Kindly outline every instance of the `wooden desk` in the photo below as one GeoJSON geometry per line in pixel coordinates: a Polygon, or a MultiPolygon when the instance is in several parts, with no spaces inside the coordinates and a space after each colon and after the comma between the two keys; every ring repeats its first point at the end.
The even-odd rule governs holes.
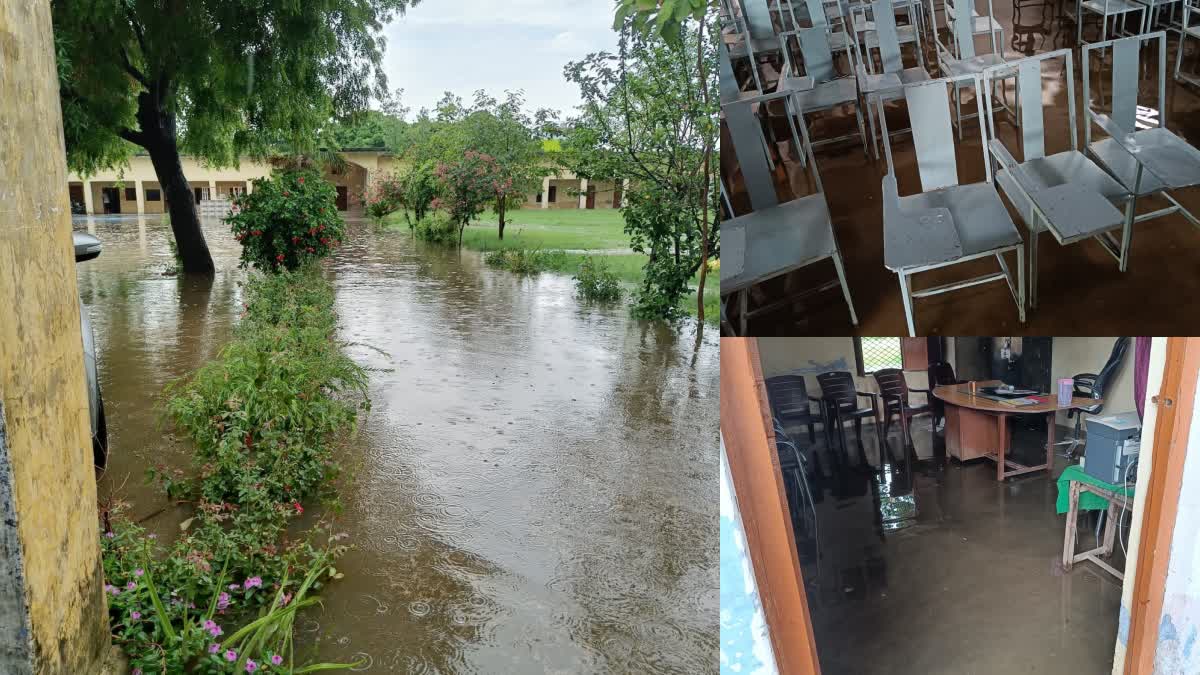
{"type": "MultiPolygon", "coordinates": [[[[1057,411],[1090,406],[1102,403],[1102,399],[1073,398],[1069,405],[1060,406],[1053,394],[1048,402],[1023,406],[1012,405],[971,394],[969,383],[960,385],[946,385],[935,387],[933,395],[945,403],[946,415],[945,437],[947,453],[963,461],[985,456],[997,463],[997,480],[1002,481],[1007,477],[1051,468],[1055,436],[1055,415],[1057,411]],[[1046,463],[1030,466],[1021,464],[1008,458],[1010,439],[1007,421],[1011,415],[1040,415],[1047,416],[1046,463]]],[[[1001,385],[1000,381],[975,382],[977,388],[1001,385]]]]}

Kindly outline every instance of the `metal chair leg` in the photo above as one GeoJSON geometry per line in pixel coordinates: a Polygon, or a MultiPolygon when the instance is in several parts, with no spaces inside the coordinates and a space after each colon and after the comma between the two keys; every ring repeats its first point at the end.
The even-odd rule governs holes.
{"type": "Polygon", "coordinates": [[[852,301],[845,273],[844,266],[841,256],[840,250],[835,250],[834,255],[832,256],[835,267],[849,311],[852,325],[858,325],[856,313],[852,301]]]}
{"type": "Polygon", "coordinates": [[[916,337],[913,313],[912,302],[910,295],[909,278],[904,272],[897,272],[902,293],[903,304],[904,306],[909,334],[910,337],[916,337]]]}

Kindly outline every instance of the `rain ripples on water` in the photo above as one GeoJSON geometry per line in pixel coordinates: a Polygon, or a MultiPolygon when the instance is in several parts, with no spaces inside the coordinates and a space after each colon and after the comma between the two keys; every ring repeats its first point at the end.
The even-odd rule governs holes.
{"type": "MultiPolygon", "coordinates": [[[[719,359],[716,330],[697,340],[691,327],[675,330],[630,320],[625,309],[577,305],[571,279],[557,274],[527,279],[485,266],[476,252],[428,249],[405,232],[383,232],[353,221],[348,242],[328,265],[348,352],[370,370],[372,408],[345,449],[340,529],[355,546],[337,566],[346,575],[323,594],[324,609],[298,618],[297,642],[323,660],[366,661],[361,671],[407,673],[520,672],[713,672],[717,664],[716,470],[719,359]]],[[[187,448],[164,440],[154,408],[164,384],[199,367],[225,344],[242,308],[237,244],[215,220],[204,224],[219,272],[211,283],[195,283],[162,274],[172,266],[168,228],[155,217],[79,221],[105,244],[101,257],[78,266],[80,291],[95,326],[113,456],[102,490],[120,489],[140,518],[165,506],[158,489],[142,485],[146,458],[186,467],[187,448]]],[[[146,524],[166,534],[178,524],[178,511],[169,508],[146,524]]]]}

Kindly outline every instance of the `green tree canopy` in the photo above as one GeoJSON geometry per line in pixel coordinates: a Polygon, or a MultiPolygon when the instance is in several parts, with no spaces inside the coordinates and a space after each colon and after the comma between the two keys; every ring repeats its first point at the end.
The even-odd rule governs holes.
{"type": "Polygon", "coordinates": [[[58,52],[65,135],[70,166],[83,173],[124,164],[133,145],[147,150],[167,197],[172,227],[186,273],[212,273],[213,266],[180,161],[181,151],[216,165],[236,165],[240,154],[263,155],[280,139],[299,149],[311,146],[331,117],[346,117],[366,108],[370,100],[389,97],[381,64],[384,44],[380,32],[386,22],[420,0],[323,0],[315,3],[290,0],[53,0],[52,9],[58,52]]]}
{"type": "MultiPolygon", "coordinates": [[[[565,66],[565,78],[579,86],[583,102],[578,116],[569,122],[559,161],[576,173],[590,179],[630,179],[630,188],[623,212],[633,248],[650,256],[635,311],[642,316],[672,318],[678,313],[679,300],[688,292],[691,278],[699,271],[698,313],[703,319],[703,289],[708,257],[715,256],[720,234],[716,223],[716,178],[712,170],[717,138],[717,80],[711,74],[718,34],[714,15],[697,22],[686,13],[670,39],[660,31],[649,30],[643,13],[634,18],[617,14],[621,30],[617,54],[599,52],[565,66]]],[[[677,4],[663,1],[658,17],[677,4]]]]}

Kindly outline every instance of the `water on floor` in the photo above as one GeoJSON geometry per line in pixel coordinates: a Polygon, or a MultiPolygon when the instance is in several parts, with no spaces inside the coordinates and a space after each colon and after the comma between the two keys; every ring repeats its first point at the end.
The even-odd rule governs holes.
{"type": "MultiPolygon", "coordinates": [[[[1115,260],[1093,239],[1062,247],[1047,231],[1040,234],[1038,252],[1038,307],[1027,314],[1026,324],[1019,323],[1016,305],[1005,283],[991,283],[915,300],[916,334],[1122,334],[1145,333],[1193,334],[1200,329],[1200,313],[1179,314],[1176,298],[1200,296],[1200,270],[1195,253],[1200,247],[1200,231],[1178,213],[1136,224],[1127,271],[1121,273],[1115,260]],[[1166,282],[1173,292],[1160,292],[1166,282]]],[[[881,181],[889,169],[880,149],[880,159],[866,156],[860,143],[853,105],[807,115],[814,141],[852,134],[855,140],[817,148],[816,159],[859,322],[852,326],[842,294],[832,289],[755,318],[748,327],[752,335],[895,335],[907,330],[897,276],[883,266],[881,181]]],[[[1010,60],[1065,48],[1073,49],[1076,116],[1084,119],[1082,51],[1076,45],[1075,2],[1040,0],[995,0],[989,4],[1004,33],[997,36],[999,47],[1010,60]]],[[[1200,87],[1172,79],[1179,39],[1169,31],[1165,90],[1167,128],[1200,148],[1200,87]]],[[[1052,62],[1043,69],[1043,116],[1047,155],[1070,149],[1067,97],[1061,62],[1052,62]]],[[[813,188],[793,149],[785,116],[771,117],[776,162],[774,177],[780,200],[812,194],[813,188]]],[[[761,303],[836,279],[833,263],[821,262],[758,286],[761,303]]],[[[979,120],[965,120],[963,140],[955,142],[958,178],[964,184],[986,180],[979,120]]],[[[1139,71],[1139,122],[1153,124],[1159,115],[1157,51],[1147,48],[1141,52],[1144,65],[1139,71]]],[[[920,274],[913,281],[913,289],[924,289],[999,271],[993,257],[920,274]]],[[[911,135],[901,135],[892,140],[900,195],[921,192],[911,135]]],[[[722,175],[737,214],[748,213],[750,206],[734,153],[722,153],[722,175]]],[[[1099,113],[1111,110],[1111,60],[1094,60],[1091,75],[1093,106],[1099,113]]],[[[1021,134],[1006,113],[997,115],[1000,138],[1018,158],[1021,134]]],[[[886,105],[888,128],[893,131],[909,127],[907,105],[897,100],[886,105]]],[[[1191,37],[1182,65],[1185,72],[1200,72],[1200,40],[1191,37]]],[[[1200,213],[1200,187],[1174,191],[1173,196],[1193,213],[1200,213]]],[[[1100,32],[1099,15],[1086,13],[1084,38],[1095,42],[1100,32]]],[[[933,45],[922,36],[926,69],[939,78],[933,45]]],[[[1140,199],[1139,214],[1170,206],[1162,198],[1140,199]]],[[[973,93],[963,90],[963,115],[975,112],[973,93]]],[[[1009,213],[1026,243],[1031,236],[1011,206],[1009,213]]],[[[990,42],[981,34],[974,42],[979,53],[991,53],[990,42]]],[[[915,53],[906,45],[904,66],[917,66],[915,53]]],[[[1076,128],[1081,151],[1085,140],[1082,120],[1076,128]]],[[[939,11],[943,45],[950,43],[939,11]]],[[[1093,124],[1093,141],[1106,136],[1093,124]]],[[[839,73],[850,72],[839,54],[839,73]]],[[[989,5],[975,3],[981,13],[989,5]]]]}
{"type": "MultiPolygon", "coordinates": [[[[587,307],[575,302],[571,279],[557,274],[525,279],[484,265],[477,253],[423,247],[406,232],[381,232],[362,222],[351,222],[348,242],[328,264],[345,338],[354,357],[370,369],[373,408],[343,458],[354,474],[343,490],[341,526],[356,546],[337,566],[347,575],[324,594],[325,608],[299,621],[300,640],[325,660],[365,659],[368,672],[714,672],[717,664],[717,491],[718,335],[633,321],[624,309],[587,307]]],[[[170,276],[169,230],[157,217],[80,220],[104,242],[100,258],[77,266],[82,297],[94,321],[113,457],[100,491],[131,502],[133,516],[168,535],[181,515],[141,479],[148,463],[187,467],[186,448],[165,438],[154,407],[166,382],[191,372],[224,345],[242,305],[236,243],[218,222],[204,222],[219,274],[210,284],[170,276]]]]}
{"type": "MultiPolygon", "coordinates": [[[[1040,473],[996,482],[995,464],[985,459],[962,463],[946,457],[942,433],[934,433],[927,418],[916,418],[912,432],[914,449],[903,453],[900,432],[891,429],[880,469],[880,445],[870,425],[858,439],[850,427],[846,452],[835,436],[831,448],[818,428],[816,443],[809,444],[806,429],[788,430],[803,449],[811,479],[812,507],[788,481],[796,509],[793,515],[818,653],[824,675],[913,674],[1109,673],[1115,644],[1121,587],[1115,579],[1084,562],[1067,574],[1060,568],[1065,517],[1055,514],[1056,485],[1053,481],[1067,461],[1058,457],[1052,474],[1040,473]]],[[[1044,453],[1045,429],[1013,423],[1012,448],[1019,458],[1044,453]]],[[[1080,519],[1080,546],[1091,545],[1093,517],[1080,519]]],[[[1122,570],[1124,561],[1119,544],[1110,564],[1122,570]]]]}

